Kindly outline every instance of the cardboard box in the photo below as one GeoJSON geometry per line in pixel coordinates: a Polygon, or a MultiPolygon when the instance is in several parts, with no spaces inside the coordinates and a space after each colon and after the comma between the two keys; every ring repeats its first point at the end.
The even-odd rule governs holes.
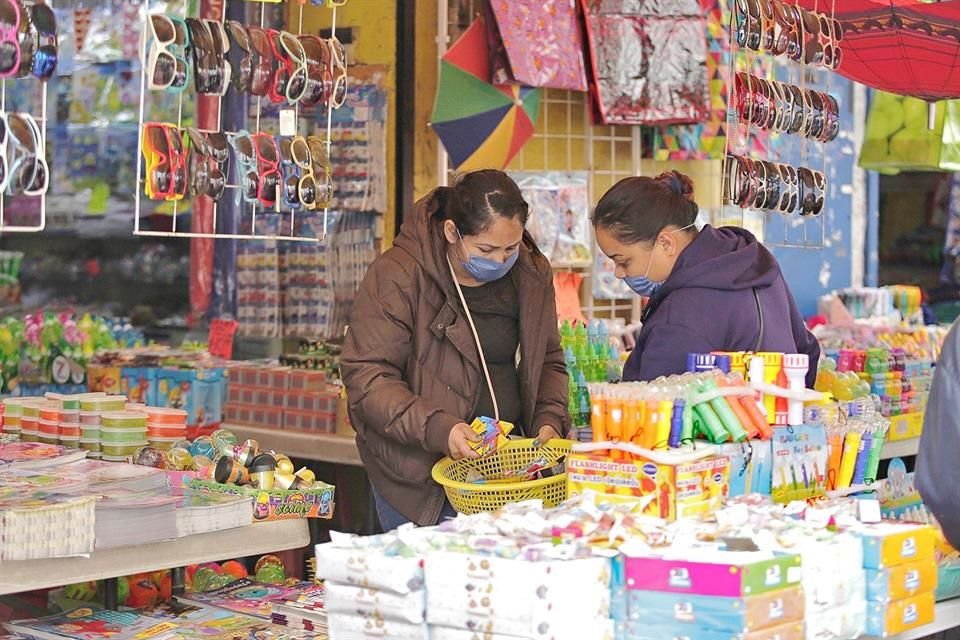
{"type": "Polygon", "coordinates": [[[936,590],[938,581],[938,570],[934,559],[928,559],[917,562],[901,565],[881,570],[870,569],[866,571],[867,600],[874,602],[887,602],[901,600],[926,592],[932,592],[936,590]]]}
{"type": "Polygon", "coordinates": [[[735,635],[794,622],[803,622],[805,613],[803,589],[797,586],[768,593],[742,598],[721,597],[634,590],[629,591],[629,617],[631,621],[654,625],[667,623],[688,626],[687,635],[693,635],[699,628],[728,632],[735,635]]]}
{"type": "Polygon", "coordinates": [[[590,489],[606,500],[621,501],[643,499],[647,501],[644,510],[645,514],[670,520],[704,514],[717,509],[729,492],[730,464],[728,457],[715,456],[696,461],[673,464],[656,463],[637,458],[620,460],[604,455],[571,452],[567,457],[568,494],[572,497],[590,489]]]}
{"type": "Polygon", "coordinates": [[[935,615],[935,597],[933,591],[902,600],[887,603],[869,602],[867,611],[866,635],[878,638],[883,638],[905,632],[933,622],[935,615]]]}
{"type": "Polygon", "coordinates": [[[625,638],[632,640],[787,640],[805,640],[805,627],[803,622],[796,622],[790,623],[731,637],[731,633],[701,629],[691,634],[690,629],[677,624],[665,624],[651,625],[628,622],[624,628],[625,638]]]}
{"type": "Polygon", "coordinates": [[[926,525],[917,525],[886,523],[867,526],[861,533],[864,545],[864,568],[869,569],[880,569],[927,560],[934,558],[937,536],[933,528],[926,525]]]}
{"type": "Polygon", "coordinates": [[[119,395],[123,393],[122,388],[122,371],[121,367],[105,366],[92,364],[87,366],[87,381],[90,392],[104,392],[110,395],[119,395]]]}
{"type": "Polygon", "coordinates": [[[924,416],[923,411],[891,417],[890,421],[890,426],[887,437],[887,441],[895,441],[916,438],[920,436],[923,428],[923,420],[924,416]]]}
{"type": "Polygon", "coordinates": [[[627,589],[737,598],[759,595],[800,585],[802,577],[801,558],[798,554],[777,553],[771,558],[768,552],[731,552],[704,550],[697,555],[711,559],[686,560],[658,556],[642,557],[627,557],[626,562],[627,589]]]}

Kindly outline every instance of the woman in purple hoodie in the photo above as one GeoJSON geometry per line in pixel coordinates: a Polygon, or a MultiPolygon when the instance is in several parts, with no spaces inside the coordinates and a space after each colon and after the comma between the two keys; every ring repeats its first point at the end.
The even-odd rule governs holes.
{"type": "Polygon", "coordinates": [[[738,227],[713,228],[709,225],[698,231],[695,224],[699,209],[693,198],[693,184],[690,178],[674,170],[655,177],[632,177],[621,180],[600,199],[593,217],[597,241],[603,252],[615,262],[616,272],[636,294],[649,298],[642,315],[642,328],[624,371],[624,381],[641,381],[686,371],[686,354],[716,351],[764,351],[808,354],[811,362],[806,384],[812,388],[820,355],[819,344],[807,329],[774,256],[747,231],[738,227]]]}

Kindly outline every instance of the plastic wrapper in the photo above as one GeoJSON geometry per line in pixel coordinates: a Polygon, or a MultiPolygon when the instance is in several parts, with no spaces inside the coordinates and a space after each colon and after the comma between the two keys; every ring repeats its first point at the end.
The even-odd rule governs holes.
{"type": "Polygon", "coordinates": [[[512,174],[530,207],[530,214],[527,227],[541,250],[555,267],[589,266],[591,260],[592,232],[589,214],[590,205],[586,172],[514,172],[512,174]]]}
{"type": "Polygon", "coordinates": [[[602,124],[647,125],[702,122],[707,119],[710,109],[707,72],[706,23],[698,0],[680,0],[656,2],[641,2],[637,0],[582,0],[585,10],[588,38],[592,58],[594,93],[602,124]]]}
{"type": "Polygon", "coordinates": [[[504,47],[509,68],[495,67],[494,83],[516,82],[529,86],[586,91],[587,87],[582,38],[577,19],[577,6],[569,0],[494,0],[491,5],[497,28],[504,47]]]}

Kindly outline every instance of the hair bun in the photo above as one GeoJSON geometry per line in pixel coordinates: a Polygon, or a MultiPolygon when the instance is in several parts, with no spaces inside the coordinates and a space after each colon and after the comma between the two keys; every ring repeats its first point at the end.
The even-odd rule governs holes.
{"type": "Polygon", "coordinates": [[[690,200],[694,199],[694,183],[689,177],[675,170],[671,170],[660,174],[654,179],[668,188],[673,192],[690,200]]]}

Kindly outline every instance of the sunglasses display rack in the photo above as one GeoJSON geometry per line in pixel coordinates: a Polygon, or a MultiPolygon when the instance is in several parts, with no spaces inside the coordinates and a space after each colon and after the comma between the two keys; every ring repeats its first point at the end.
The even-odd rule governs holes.
{"type": "Polygon", "coordinates": [[[723,202],[741,209],[783,214],[783,242],[777,244],[802,248],[820,248],[826,244],[826,221],[823,216],[827,197],[827,156],[825,146],[840,134],[840,110],[838,102],[829,92],[829,72],[826,91],[814,90],[810,72],[814,69],[837,70],[842,60],[842,27],[829,3],[836,0],[825,0],[823,11],[808,11],[786,0],[731,0],[728,102],[726,158],[722,178],[723,202]],[[747,151],[731,147],[731,140],[745,140],[748,149],[751,130],[758,130],[785,137],[789,151],[793,151],[793,138],[800,141],[799,154],[787,153],[802,166],[753,158],[747,151]],[[800,83],[783,82],[764,78],[754,72],[756,54],[766,54],[775,59],[795,62],[791,75],[799,68],[800,83]],[[809,145],[820,143],[823,170],[810,168],[809,145]],[[739,70],[740,52],[746,60],[745,70],[739,70]],[[745,136],[734,135],[739,127],[746,127],[745,136]],[[812,225],[816,231],[813,235],[808,228],[812,225]]]}
{"type": "Polygon", "coordinates": [[[46,158],[47,116],[47,82],[56,72],[58,57],[56,16],[48,3],[26,4],[20,0],[6,0],[0,23],[0,64],[7,68],[0,68],[0,233],[38,233],[46,228],[46,196],[50,179],[49,165],[46,158]],[[39,114],[24,112],[7,112],[7,82],[34,82],[37,88],[33,103],[39,102],[39,114]],[[7,224],[7,213],[15,208],[18,218],[32,221],[24,224],[7,224]],[[29,209],[29,214],[24,215],[23,209],[29,209]]]}
{"type": "Polygon", "coordinates": [[[234,20],[183,18],[151,10],[150,0],[144,0],[144,25],[141,46],[142,60],[134,234],[144,236],[254,240],[281,240],[316,243],[325,241],[328,218],[335,194],[330,161],[332,111],[343,104],[347,91],[347,61],[343,47],[336,36],[336,12],[341,3],[331,3],[332,21],[329,39],[302,33],[303,3],[299,6],[298,33],[267,28],[264,5],[259,3],[259,25],[244,25],[234,20]],[[253,101],[253,131],[222,131],[222,97],[229,90],[248,94],[253,101]],[[185,94],[206,96],[216,102],[216,126],[211,131],[184,125],[185,94]],[[208,199],[212,205],[211,232],[177,229],[177,215],[189,199],[208,199]],[[145,116],[153,91],[178,93],[177,123],[150,122],[145,116]],[[141,215],[143,198],[167,201],[172,212],[172,229],[161,231],[145,228],[141,215]],[[217,217],[226,198],[237,203],[239,233],[217,233],[217,217]],[[302,106],[327,110],[325,135],[300,135],[308,119],[301,115],[302,106]],[[264,100],[280,106],[278,137],[261,129],[264,100]],[[302,232],[306,216],[322,211],[323,234],[302,232]]]}

